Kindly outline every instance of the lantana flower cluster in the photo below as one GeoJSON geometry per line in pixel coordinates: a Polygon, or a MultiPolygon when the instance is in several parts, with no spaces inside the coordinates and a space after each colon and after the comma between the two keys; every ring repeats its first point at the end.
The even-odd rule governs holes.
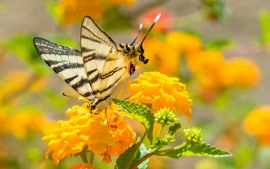
{"type": "Polygon", "coordinates": [[[135,134],[122,115],[117,113],[112,109],[108,109],[107,113],[101,112],[97,114],[91,113],[86,103],[80,106],[74,106],[66,111],[66,115],[68,116],[68,120],[63,120],[58,122],[58,127],[50,134],[43,137],[43,141],[44,140],[48,141],[48,145],[49,147],[46,154],[46,158],[49,158],[50,154],[54,162],[57,163],[62,159],[68,156],[79,154],[81,152],[86,148],[89,151],[94,153],[94,154],[103,156],[103,161],[108,162],[110,161],[110,156],[114,155],[118,156],[125,151],[126,148],[130,146],[134,143],[136,139],[135,134]]]}
{"type": "Polygon", "coordinates": [[[146,72],[142,74],[129,85],[127,90],[132,96],[128,99],[131,101],[147,104],[151,105],[151,107],[154,112],[159,110],[164,107],[170,108],[171,109],[179,114],[183,113],[189,120],[191,117],[191,109],[192,101],[189,96],[189,94],[184,83],[179,82],[179,78],[171,77],[161,73],[157,72],[146,72]]]}

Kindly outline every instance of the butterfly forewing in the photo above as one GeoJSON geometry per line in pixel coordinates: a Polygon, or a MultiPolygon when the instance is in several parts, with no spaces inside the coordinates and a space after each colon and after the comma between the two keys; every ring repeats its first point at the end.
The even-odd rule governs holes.
{"type": "Polygon", "coordinates": [[[104,63],[103,71],[100,83],[100,87],[99,102],[100,102],[106,99],[111,96],[114,91],[113,91],[118,84],[128,75],[127,69],[127,65],[122,55],[118,53],[116,54],[110,54],[106,60],[105,65],[104,63]]]}
{"type": "MultiPolygon", "coordinates": [[[[110,36],[100,29],[93,20],[89,17],[85,17],[82,24],[81,31],[81,49],[85,70],[92,89],[95,93],[95,97],[98,103],[104,100],[109,97],[110,97],[111,93],[111,88],[113,88],[120,79],[114,76],[117,74],[120,78],[120,76],[118,68],[123,67],[124,60],[117,55],[117,48],[115,43],[110,36]]],[[[120,74],[123,75],[123,73],[120,74]]]]}
{"type": "Polygon", "coordinates": [[[93,98],[91,86],[90,85],[85,72],[84,67],[83,61],[81,56],[81,52],[75,49],[53,43],[45,39],[37,37],[35,37],[34,40],[34,44],[36,48],[36,49],[44,61],[67,83],[81,95],[85,97],[90,100],[93,98]]]}

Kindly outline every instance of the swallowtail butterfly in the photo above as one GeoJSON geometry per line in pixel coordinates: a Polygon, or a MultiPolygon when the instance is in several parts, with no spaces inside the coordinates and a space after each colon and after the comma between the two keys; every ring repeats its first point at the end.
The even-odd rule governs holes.
{"type": "MultiPolygon", "coordinates": [[[[98,107],[102,107],[109,103],[114,90],[119,84],[119,82],[134,73],[136,65],[140,62],[146,63],[149,61],[144,56],[143,42],[155,24],[160,19],[160,14],[156,16],[156,17],[153,23],[144,37],[138,44],[135,44],[139,34],[140,30],[138,32],[136,37],[131,43],[127,44],[119,43],[121,44],[116,44],[109,35],[102,30],[94,21],[91,17],[86,16],[83,20],[81,27],[80,42],[81,51],[79,50],[57,44],[43,38],[38,37],[34,37],[33,41],[37,51],[42,58],[53,70],[56,73],[68,84],[82,96],[90,101],[90,109],[94,109],[98,107]]],[[[142,25],[140,27],[141,30],[142,25]]]]}

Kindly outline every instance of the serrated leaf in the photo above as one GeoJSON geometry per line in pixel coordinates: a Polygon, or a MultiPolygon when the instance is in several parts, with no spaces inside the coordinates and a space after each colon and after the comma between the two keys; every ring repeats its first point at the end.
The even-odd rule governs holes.
{"type": "MultiPolygon", "coordinates": [[[[116,162],[116,166],[115,169],[127,169],[131,167],[131,166],[148,152],[144,144],[140,144],[142,143],[139,141],[138,141],[134,144],[122,154],[119,157],[116,162]],[[140,146],[139,150],[138,147],[138,146],[140,146]]],[[[137,168],[138,169],[147,169],[149,160],[146,160],[140,164],[137,168]]]]}
{"type": "Polygon", "coordinates": [[[178,129],[180,129],[181,126],[180,123],[176,123],[171,126],[169,128],[168,134],[166,135],[161,139],[159,139],[155,140],[155,141],[151,146],[151,151],[154,151],[159,148],[163,146],[167,145],[173,141],[175,137],[175,134],[178,129]]]}
{"type": "Polygon", "coordinates": [[[162,154],[162,156],[167,156],[173,158],[179,158],[183,156],[199,156],[216,157],[226,157],[231,156],[231,154],[225,151],[210,145],[206,143],[204,143],[197,145],[193,145],[185,143],[182,145],[167,151],[162,154]]]}
{"type": "Polygon", "coordinates": [[[113,102],[117,105],[122,109],[133,116],[134,117],[141,123],[143,124],[146,129],[147,136],[150,141],[151,143],[153,138],[152,132],[153,134],[154,116],[151,111],[150,108],[142,104],[130,102],[128,101],[117,99],[113,99],[113,102]]]}

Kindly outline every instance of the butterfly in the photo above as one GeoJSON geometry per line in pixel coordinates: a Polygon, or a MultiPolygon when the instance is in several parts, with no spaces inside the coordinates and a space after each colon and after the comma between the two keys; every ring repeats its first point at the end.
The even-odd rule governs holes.
{"type": "Polygon", "coordinates": [[[34,37],[33,42],[38,53],[48,66],[78,93],[89,101],[89,106],[92,110],[98,107],[103,107],[107,105],[110,100],[115,88],[118,86],[121,81],[134,73],[139,62],[146,64],[148,61],[143,54],[144,54],[143,42],[155,24],[159,19],[161,15],[160,14],[156,16],[154,21],[145,35],[139,43],[135,44],[142,27],[142,23],[134,40],[130,43],[125,44],[123,43],[116,44],[112,38],[98,26],[92,18],[88,16],[84,17],[81,27],[80,38],[80,51],[72,48],[57,44],[43,38],[38,37],[34,37]]]}

